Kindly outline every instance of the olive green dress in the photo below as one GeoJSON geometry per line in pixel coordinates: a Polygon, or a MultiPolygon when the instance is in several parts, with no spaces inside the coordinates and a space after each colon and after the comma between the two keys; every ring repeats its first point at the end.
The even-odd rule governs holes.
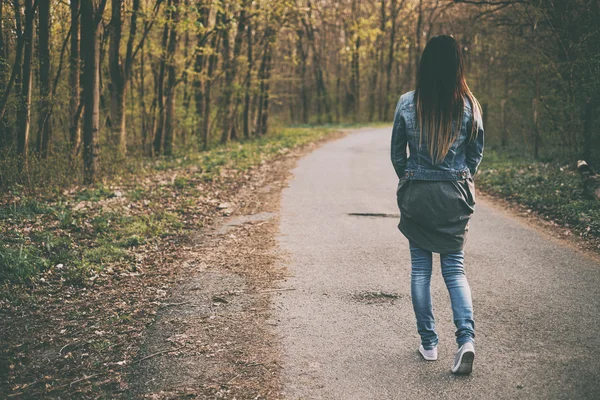
{"type": "Polygon", "coordinates": [[[397,193],[397,201],[402,216],[398,228],[409,240],[425,250],[442,254],[457,252],[463,250],[467,237],[468,225],[475,206],[475,199],[474,182],[472,178],[462,179],[463,180],[445,181],[417,180],[402,179],[399,183],[397,193]]]}

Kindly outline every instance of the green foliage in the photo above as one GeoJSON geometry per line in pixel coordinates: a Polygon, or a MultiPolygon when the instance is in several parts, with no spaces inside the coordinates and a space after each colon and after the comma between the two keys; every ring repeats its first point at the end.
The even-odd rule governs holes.
{"type": "Polygon", "coordinates": [[[97,265],[100,269],[103,265],[120,261],[124,260],[128,254],[125,250],[110,243],[104,243],[97,247],[90,249],[84,251],[82,255],[83,263],[87,263],[93,265],[97,265]]]}
{"type": "Polygon", "coordinates": [[[0,252],[0,282],[7,280],[15,282],[21,282],[38,272],[48,267],[48,261],[37,255],[37,251],[29,246],[21,245],[17,247],[7,247],[4,243],[0,252]]]}
{"type": "Polygon", "coordinates": [[[182,232],[186,209],[192,207],[198,194],[190,176],[177,175],[172,183],[182,197],[176,209],[166,210],[163,204],[172,194],[163,187],[149,189],[140,184],[144,178],[155,174],[193,166],[197,172],[193,177],[211,181],[225,169],[240,172],[285,153],[297,147],[323,138],[334,129],[328,128],[291,128],[256,139],[219,146],[204,152],[191,151],[153,160],[129,159],[135,167],[124,165],[118,180],[139,183],[130,185],[130,190],[122,194],[123,200],[132,202],[143,201],[145,212],[129,215],[104,209],[103,204],[117,199],[117,194],[105,184],[98,184],[92,187],[72,188],[60,181],[51,181],[28,196],[13,197],[12,201],[6,200],[0,207],[0,282],[31,283],[42,273],[60,265],[60,273],[66,284],[75,285],[87,285],[94,273],[115,265],[134,268],[135,260],[132,254],[139,247],[182,232]]]}
{"type": "Polygon", "coordinates": [[[76,199],[80,201],[97,201],[108,198],[113,197],[114,193],[101,185],[96,186],[98,187],[92,187],[84,189],[77,193],[76,199]]]}
{"type": "Polygon", "coordinates": [[[537,162],[530,159],[512,157],[499,152],[489,151],[485,155],[479,172],[477,176],[477,183],[485,190],[513,200],[539,213],[571,228],[585,236],[600,237],[600,202],[585,197],[583,190],[583,180],[577,171],[575,165],[555,162],[537,162]]]}

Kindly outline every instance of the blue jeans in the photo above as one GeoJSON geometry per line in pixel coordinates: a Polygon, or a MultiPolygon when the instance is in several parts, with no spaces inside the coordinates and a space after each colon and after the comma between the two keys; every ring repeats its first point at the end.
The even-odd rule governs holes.
{"type": "MultiPolygon", "coordinates": [[[[464,270],[464,251],[440,255],[442,274],[451,299],[454,323],[456,327],[456,340],[459,347],[469,341],[474,342],[475,335],[474,331],[473,308],[470,288],[464,270]]],[[[438,343],[438,337],[435,326],[430,289],[430,284],[432,272],[432,253],[417,246],[410,241],[410,248],[412,265],[411,282],[411,289],[412,301],[417,323],[417,328],[421,338],[421,343],[425,349],[433,349],[438,343]]]]}

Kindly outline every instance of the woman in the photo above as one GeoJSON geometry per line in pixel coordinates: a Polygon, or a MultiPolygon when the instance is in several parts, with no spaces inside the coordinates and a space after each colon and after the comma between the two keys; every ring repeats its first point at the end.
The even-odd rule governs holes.
{"type": "Polygon", "coordinates": [[[397,199],[401,214],[399,230],[408,238],[412,264],[411,283],[412,300],[421,342],[419,350],[425,360],[437,360],[438,337],[435,327],[430,291],[432,268],[432,252],[439,253],[443,278],[450,294],[458,347],[452,368],[454,374],[471,374],[475,354],[473,310],[470,288],[464,272],[464,249],[469,221],[475,206],[473,178],[481,161],[484,144],[484,135],[480,105],[469,89],[464,77],[462,53],[456,41],[451,36],[441,35],[431,39],[423,52],[419,66],[416,89],[401,96],[396,109],[392,136],[391,159],[399,180],[397,199]]]}

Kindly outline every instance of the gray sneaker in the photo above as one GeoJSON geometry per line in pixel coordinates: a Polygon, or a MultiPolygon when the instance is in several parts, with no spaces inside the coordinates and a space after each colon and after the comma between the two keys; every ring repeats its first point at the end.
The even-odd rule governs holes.
{"type": "Polygon", "coordinates": [[[455,356],[454,363],[452,368],[452,372],[457,375],[467,375],[471,374],[475,355],[475,351],[474,346],[472,342],[468,342],[460,347],[455,356]]]}
{"type": "Polygon", "coordinates": [[[436,361],[438,358],[437,346],[430,350],[426,350],[423,346],[424,345],[420,345],[419,350],[420,353],[426,361],[436,361]]]}

